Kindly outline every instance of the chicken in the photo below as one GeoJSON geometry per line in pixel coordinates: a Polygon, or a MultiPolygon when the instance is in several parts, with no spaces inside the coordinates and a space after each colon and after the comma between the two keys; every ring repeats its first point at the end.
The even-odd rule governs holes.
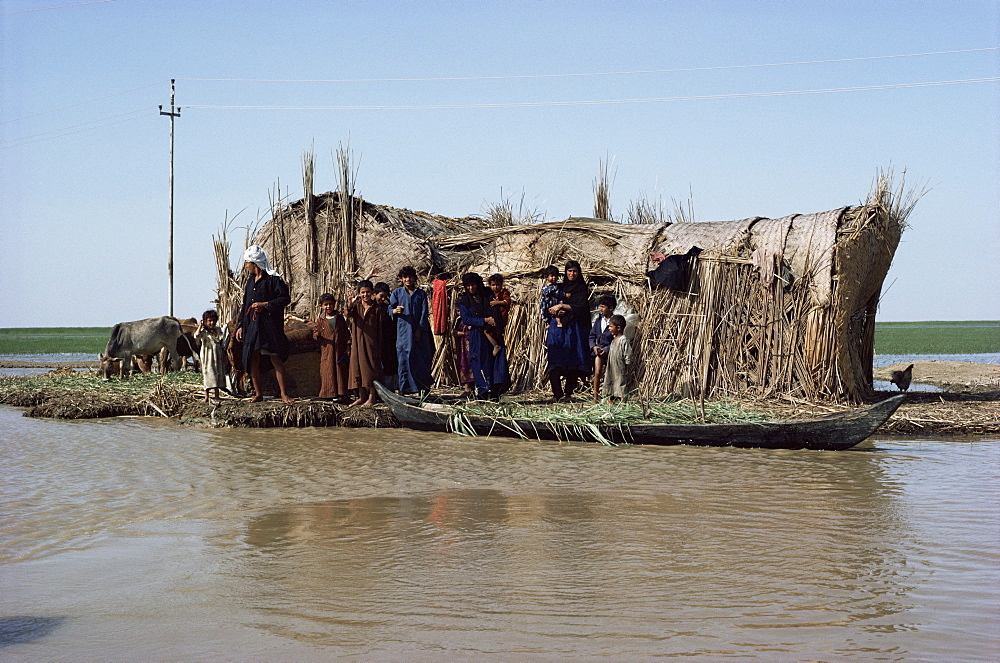
{"type": "Polygon", "coordinates": [[[890,382],[894,384],[902,391],[907,391],[911,383],[912,376],[912,372],[914,365],[910,364],[907,368],[901,371],[897,370],[891,372],[891,377],[890,382]]]}

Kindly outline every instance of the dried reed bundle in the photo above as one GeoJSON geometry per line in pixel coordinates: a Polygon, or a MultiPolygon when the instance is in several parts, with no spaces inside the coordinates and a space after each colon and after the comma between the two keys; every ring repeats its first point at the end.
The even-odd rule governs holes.
{"type": "Polygon", "coordinates": [[[236,324],[242,303],[243,289],[239,279],[241,273],[234,270],[230,263],[231,244],[228,238],[228,233],[232,223],[239,217],[243,210],[230,219],[226,213],[225,221],[217,234],[213,235],[213,249],[216,265],[216,308],[220,321],[224,324],[236,324]]]}
{"type": "Polygon", "coordinates": [[[599,170],[593,184],[594,200],[593,217],[597,219],[612,221],[610,202],[609,198],[610,194],[611,182],[608,171],[609,165],[607,158],[599,161],[599,170]]]}
{"type": "Polygon", "coordinates": [[[696,218],[694,209],[693,192],[689,192],[689,197],[684,203],[672,198],[673,212],[673,220],[677,223],[696,223],[696,218]]]}
{"type": "Polygon", "coordinates": [[[280,178],[276,183],[274,193],[269,195],[270,211],[271,216],[269,246],[265,247],[272,267],[281,274],[290,291],[297,286],[297,276],[293,267],[293,250],[294,220],[283,203],[280,193],[280,178]]]}
{"type": "Polygon", "coordinates": [[[339,275],[342,282],[348,274],[353,274],[357,271],[356,258],[356,224],[361,212],[361,200],[357,199],[355,187],[357,170],[350,147],[341,145],[338,149],[336,155],[336,165],[338,177],[338,190],[340,201],[340,226],[338,236],[339,241],[333,249],[337,252],[334,255],[339,257],[339,275]]]}
{"type": "MultiPolygon", "coordinates": [[[[316,221],[315,199],[313,193],[315,166],[315,153],[313,144],[308,151],[303,153],[302,160],[303,203],[306,226],[306,262],[312,272],[318,271],[318,254],[319,250],[316,221]]],[[[313,293],[312,299],[314,300],[317,293],[313,293]]]]}
{"type": "Polygon", "coordinates": [[[658,197],[655,202],[648,199],[645,193],[640,192],[639,199],[630,203],[624,222],[631,224],[666,224],[670,222],[670,214],[666,211],[662,199],[658,197]]]}
{"type": "Polygon", "coordinates": [[[353,284],[357,277],[357,225],[362,215],[363,201],[357,197],[355,187],[357,170],[351,149],[340,144],[334,156],[334,164],[337,177],[337,191],[327,197],[325,209],[325,218],[322,248],[322,258],[317,260],[316,268],[312,272],[315,284],[313,303],[322,292],[329,292],[336,298],[338,308],[344,309],[353,294],[353,284]]]}
{"type": "Polygon", "coordinates": [[[515,216],[512,202],[509,197],[504,198],[501,190],[501,198],[500,202],[487,204],[485,213],[482,217],[482,225],[487,228],[501,228],[515,225],[515,216]]]}
{"type": "Polygon", "coordinates": [[[500,202],[492,203],[486,205],[484,214],[477,217],[482,227],[488,229],[505,228],[516,225],[524,225],[538,223],[544,218],[544,214],[536,209],[527,207],[525,203],[525,195],[523,190],[518,204],[515,208],[510,196],[504,196],[501,188],[500,202]]]}

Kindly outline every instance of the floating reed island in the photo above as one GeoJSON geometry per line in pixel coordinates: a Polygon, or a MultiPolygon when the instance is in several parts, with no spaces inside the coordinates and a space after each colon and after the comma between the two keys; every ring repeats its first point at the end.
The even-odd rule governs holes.
{"type": "MultiPolygon", "coordinates": [[[[875,319],[882,286],[909,214],[921,194],[894,181],[891,172],[879,172],[864,203],[818,213],[718,222],[694,222],[679,210],[672,215],[643,199],[633,205],[624,221],[572,217],[562,221],[539,223],[533,214],[518,214],[508,200],[479,217],[450,218],[370,203],[356,194],[349,152],[338,151],[339,190],[313,195],[312,154],[303,157],[303,199],[285,204],[276,196],[267,222],[247,235],[247,242],[262,245],[290,287],[289,329],[293,347],[288,372],[300,395],[313,395],[318,384],[318,353],[302,322],[314,317],[319,294],[329,292],[344,301],[358,280],[375,272],[395,287],[395,274],[402,265],[414,265],[425,284],[442,277],[448,280],[450,321],[435,339],[434,377],[438,388],[457,385],[454,329],[462,273],[503,274],[514,299],[505,335],[514,393],[542,389],[546,373],[544,329],[538,314],[541,269],[548,265],[579,260],[595,301],[603,294],[615,294],[622,312],[635,314],[633,346],[639,348],[630,378],[640,400],[685,397],[699,400],[795,398],[815,402],[869,403],[875,396],[872,385],[875,319]],[[691,279],[683,290],[653,289],[646,274],[655,267],[649,254],[684,255],[696,246],[702,252],[692,259],[691,279]]],[[[218,272],[218,303],[223,320],[235,321],[242,296],[241,265],[229,265],[230,247],[225,228],[214,238],[218,272]]],[[[595,181],[595,214],[607,215],[607,169],[595,181]]]]}
{"type": "Polygon", "coordinates": [[[76,419],[146,416],[172,418],[182,423],[253,428],[326,426],[374,428],[399,427],[387,407],[381,406],[373,408],[349,408],[332,402],[313,399],[299,399],[289,405],[277,399],[251,404],[246,399],[227,396],[218,401],[205,403],[201,374],[196,372],[172,372],[163,377],[152,374],[138,374],[127,380],[104,381],[97,371],[84,373],[63,367],[38,376],[14,377],[0,376],[0,403],[24,408],[24,416],[43,418],[76,419]]]}
{"type": "MultiPolygon", "coordinates": [[[[85,419],[112,417],[167,417],[184,424],[223,427],[272,428],[335,426],[366,428],[393,428],[399,425],[384,405],[371,408],[349,408],[332,402],[301,398],[288,406],[277,399],[256,403],[226,396],[221,402],[204,404],[200,373],[175,372],[163,377],[150,374],[137,375],[126,381],[105,381],[95,372],[82,373],[64,367],[39,376],[0,377],[0,404],[23,407],[25,416],[42,418],[85,419]]],[[[463,405],[461,411],[471,413],[539,416],[577,426],[630,420],[640,416],[675,422],[721,422],[807,418],[852,409],[846,404],[811,402],[790,398],[732,403],[721,401],[703,403],[687,399],[661,403],[630,402],[616,406],[598,406],[582,401],[562,406],[554,413],[541,404],[548,395],[537,391],[518,394],[515,402],[463,405]]],[[[902,407],[876,432],[883,435],[995,435],[1000,433],[1000,403],[997,392],[979,394],[911,392],[902,407]]],[[[459,390],[450,388],[437,394],[445,402],[460,403],[459,390]]],[[[877,400],[895,392],[879,392],[877,400]]]]}

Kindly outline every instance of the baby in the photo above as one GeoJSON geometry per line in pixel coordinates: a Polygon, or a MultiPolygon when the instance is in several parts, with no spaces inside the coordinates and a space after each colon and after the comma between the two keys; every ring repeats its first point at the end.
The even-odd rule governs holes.
{"type": "MultiPolygon", "coordinates": [[[[548,321],[553,317],[549,309],[565,302],[565,295],[559,283],[560,273],[558,267],[553,265],[549,265],[542,270],[542,276],[547,284],[541,288],[540,309],[543,320],[548,321]]],[[[556,323],[559,328],[563,326],[564,317],[556,317],[556,323]]]]}

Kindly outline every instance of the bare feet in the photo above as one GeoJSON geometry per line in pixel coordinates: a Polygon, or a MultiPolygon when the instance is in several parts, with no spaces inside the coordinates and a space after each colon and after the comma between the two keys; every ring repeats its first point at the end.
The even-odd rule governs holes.
{"type": "Polygon", "coordinates": [[[499,355],[501,351],[502,347],[499,345],[493,346],[492,355],[495,357],[499,355]]]}
{"type": "Polygon", "coordinates": [[[294,399],[286,395],[282,395],[281,398],[282,401],[287,404],[290,404],[294,402],[294,399]]]}
{"type": "Polygon", "coordinates": [[[358,399],[352,402],[348,407],[354,407],[359,405],[363,403],[364,401],[360,398],[358,398],[358,399]]]}
{"type": "Polygon", "coordinates": [[[261,395],[256,395],[250,399],[249,402],[251,403],[255,403],[262,402],[263,398],[261,395]]]}
{"type": "Polygon", "coordinates": [[[361,407],[365,407],[365,408],[374,406],[376,403],[373,398],[369,398],[368,400],[361,405],[361,407]]]}

